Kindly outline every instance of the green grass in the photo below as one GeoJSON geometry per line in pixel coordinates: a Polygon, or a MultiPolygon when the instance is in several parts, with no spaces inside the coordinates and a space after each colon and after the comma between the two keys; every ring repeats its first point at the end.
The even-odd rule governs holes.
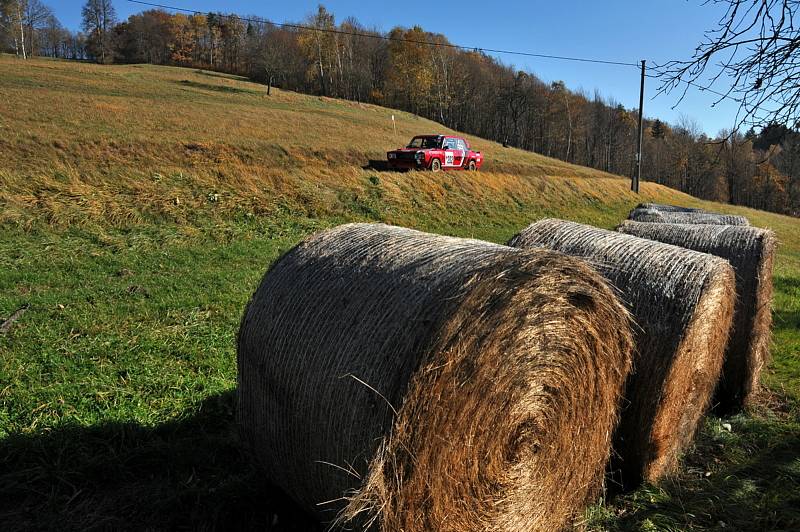
{"type": "MultiPolygon", "coordinates": [[[[705,203],[647,182],[640,197],[629,193],[626,180],[477,140],[492,161],[490,171],[473,174],[382,173],[360,167],[396,143],[384,120],[390,110],[286,93],[266,99],[263,88],[231,77],[188,70],[144,66],[104,67],[39,60],[24,64],[0,55],[0,89],[11,110],[0,120],[0,318],[28,304],[29,308],[0,341],[0,530],[180,529],[257,528],[272,530],[306,530],[310,524],[252,468],[239,446],[234,425],[236,374],[234,340],[243,307],[272,260],[309,233],[345,221],[383,221],[441,233],[503,242],[531,220],[550,215],[612,228],[638,200],[694,204],[750,217],[755,225],[772,227],[781,239],[775,274],[773,361],[763,378],[768,390],[755,411],[726,420],[709,419],[679,476],[590,508],[587,527],[597,530],[708,530],[793,529],[799,528],[800,440],[800,220],[753,210],[705,203]]],[[[403,137],[440,128],[436,124],[399,114],[403,137]]]]}
{"type": "Polygon", "coordinates": [[[800,519],[800,435],[798,422],[765,414],[761,416],[740,415],[724,421],[732,427],[729,432],[720,419],[708,419],[695,448],[685,459],[684,468],[678,477],[666,480],[657,486],[646,486],[606,507],[599,506],[591,509],[593,529],[602,530],[796,530],[800,519]]]}

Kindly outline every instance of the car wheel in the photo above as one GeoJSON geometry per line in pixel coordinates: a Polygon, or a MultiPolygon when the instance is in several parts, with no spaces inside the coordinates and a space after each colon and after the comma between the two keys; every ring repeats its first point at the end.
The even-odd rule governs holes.
{"type": "Polygon", "coordinates": [[[474,160],[470,160],[468,164],[468,170],[471,171],[475,171],[477,168],[476,162],[474,160]]]}
{"type": "Polygon", "coordinates": [[[431,171],[436,172],[440,171],[441,169],[441,163],[439,159],[433,159],[430,166],[431,171]]]}

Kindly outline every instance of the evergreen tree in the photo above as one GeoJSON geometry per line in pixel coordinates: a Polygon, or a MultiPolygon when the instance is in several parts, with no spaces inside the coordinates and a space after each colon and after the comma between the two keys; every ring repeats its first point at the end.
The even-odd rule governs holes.
{"type": "Polygon", "coordinates": [[[656,119],[653,124],[651,130],[651,136],[656,139],[664,138],[665,134],[665,129],[663,123],[658,119],[656,119]]]}

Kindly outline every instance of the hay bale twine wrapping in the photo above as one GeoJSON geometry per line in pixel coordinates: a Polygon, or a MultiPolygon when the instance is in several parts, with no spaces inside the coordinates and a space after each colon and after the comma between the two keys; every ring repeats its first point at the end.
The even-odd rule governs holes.
{"type": "Polygon", "coordinates": [[[643,480],[653,481],[674,470],[680,453],[692,440],[699,422],[705,412],[720,373],[725,346],[732,318],[735,295],[733,271],[727,262],[719,258],[673,246],[568,221],[545,219],[529,226],[511,240],[508,245],[525,248],[544,247],[584,258],[618,289],[636,321],[634,367],[626,387],[626,403],[614,441],[616,455],[612,462],[612,470],[624,488],[632,488],[643,480]]]}
{"type": "Polygon", "coordinates": [[[653,209],[645,209],[635,208],[629,215],[628,219],[640,222],[663,223],[692,224],[750,226],[749,222],[745,217],[736,215],[728,215],[705,212],[682,212],[676,211],[670,212],[653,209]]]}
{"type": "Polygon", "coordinates": [[[647,209],[659,211],[664,212],[691,212],[700,213],[707,212],[702,209],[678,206],[666,204],[652,203],[641,203],[636,206],[636,209],[647,209]]]}
{"type": "Polygon", "coordinates": [[[564,528],[600,488],[618,408],[633,349],[629,315],[602,278],[579,260],[546,250],[529,252],[478,241],[439,236],[378,224],[348,224],[314,235],[287,253],[267,272],[245,311],[238,338],[239,420],[242,435],[270,480],[323,520],[350,520],[357,529],[469,531],[556,530],[564,528]]]}
{"type": "Polygon", "coordinates": [[[730,262],[736,273],[738,299],[735,312],[733,329],[727,350],[721,379],[714,399],[716,412],[726,414],[736,411],[746,406],[757,390],[760,382],[760,374],[769,359],[771,331],[772,271],[777,241],[773,231],[754,227],[728,226],[708,226],[644,223],[625,221],[618,228],[619,232],[680,246],[724,258],[730,262]]]}

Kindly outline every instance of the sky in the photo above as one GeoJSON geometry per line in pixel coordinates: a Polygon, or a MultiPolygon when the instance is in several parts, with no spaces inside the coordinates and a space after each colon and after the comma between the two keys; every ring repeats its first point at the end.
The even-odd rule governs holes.
{"type": "MultiPolygon", "coordinates": [[[[487,48],[634,63],[662,64],[673,59],[688,59],[703,38],[704,31],[714,28],[722,13],[719,6],[699,0],[680,0],[532,1],[510,0],[497,4],[492,1],[463,0],[459,3],[409,0],[398,2],[328,0],[322,2],[335,16],[337,22],[353,16],[365,26],[387,31],[396,26],[408,27],[418,25],[429,31],[444,34],[452,43],[473,48],[487,48]]],[[[631,109],[638,107],[640,72],[636,67],[595,64],[497,54],[504,63],[532,73],[547,82],[563,80],[568,88],[594,94],[595,90],[631,109]]],[[[728,100],[715,104],[719,97],[690,87],[685,98],[679,102],[679,91],[658,95],[659,80],[646,79],[644,116],[675,123],[682,119],[694,120],[709,137],[733,126],[738,103],[728,100]]],[[[251,0],[149,0],[156,3],[205,12],[212,11],[256,16],[275,22],[298,22],[316,10],[319,1],[262,2],[251,0]]],[[[63,25],[73,30],[79,30],[82,0],[42,0],[51,7],[63,25]]],[[[113,0],[119,18],[123,19],[148,7],[123,0],[113,0]]],[[[714,88],[723,92],[727,87],[722,79],[714,88]]]]}

